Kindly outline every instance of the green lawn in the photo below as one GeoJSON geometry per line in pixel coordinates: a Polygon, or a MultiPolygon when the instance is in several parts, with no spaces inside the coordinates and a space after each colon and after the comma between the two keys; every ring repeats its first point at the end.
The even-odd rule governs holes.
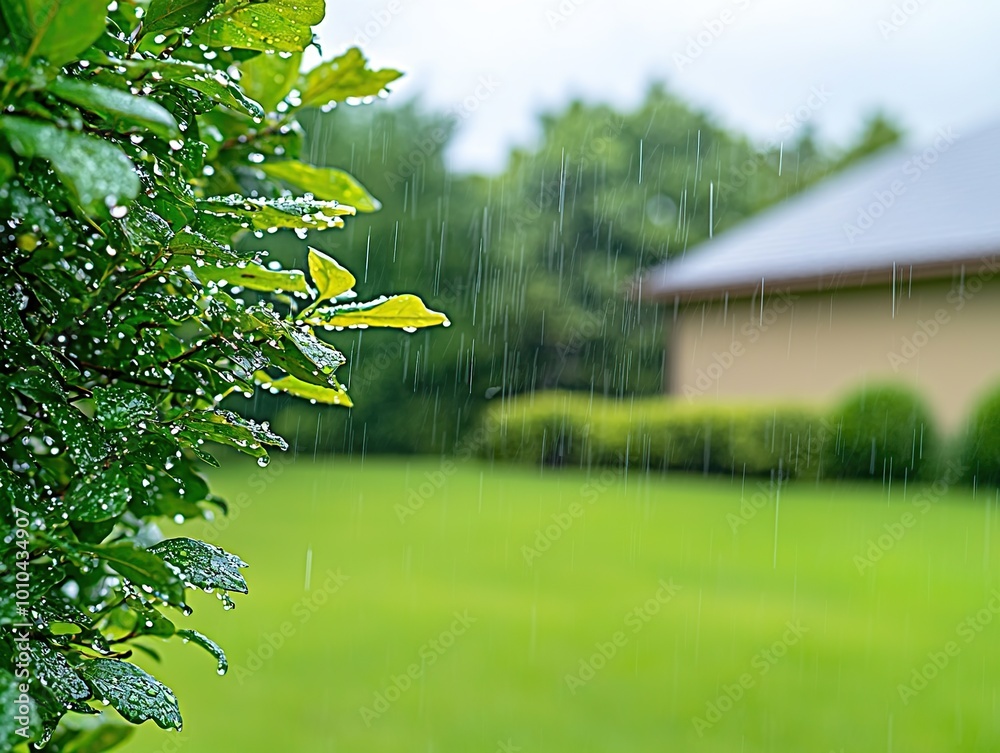
{"type": "MultiPolygon", "coordinates": [[[[304,459],[263,468],[236,463],[211,478],[219,492],[244,504],[228,529],[204,535],[248,560],[251,591],[231,613],[206,594],[183,625],[198,628],[224,645],[232,663],[227,677],[216,676],[213,659],[194,645],[165,647],[166,666],[149,668],[178,692],[186,726],[180,737],[146,726],[124,750],[197,753],[302,751],[467,753],[526,752],[800,751],[995,751],[1000,749],[1000,621],[990,607],[1000,556],[996,506],[962,488],[921,506],[916,487],[791,484],[781,490],[776,526],[775,502],[750,482],[673,475],[665,478],[466,463],[443,467],[439,461],[304,459]],[[875,565],[860,571],[858,559],[887,526],[900,536],[875,565]],[[911,693],[899,688],[932,660],[927,681],[911,693]],[[421,488],[426,500],[401,522],[400,509],[421,488]]],[[[188,535],[201,535],[204,524],[187,525],[188,535]]]]}

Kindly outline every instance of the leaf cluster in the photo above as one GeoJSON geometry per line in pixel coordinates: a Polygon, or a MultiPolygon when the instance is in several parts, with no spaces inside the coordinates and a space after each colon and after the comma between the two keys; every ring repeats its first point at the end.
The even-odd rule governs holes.
{"type": "Polygon", "coordinates": [[[349,173],[302,162],[299,111],[380,96],[400,72],[372,69],[357,48],[301,74],[300,57],[325,13],[324,0],[119,0],[0,0],[0,216],[6,218],[0,236],[0,348],[0,592],[0,696],[4,704],[0,751],[29,743],[51,751],[97,751],[122,741],[128,728],[60,722],[68,712],[94,716],[108,703],[127,721],[180,729],[181,717],[175,694],[132,662],[136,650],[156,656],[148,641],[176,637],[206,649],[225,672],[225,652],[207,637],[178,625],[190,612],[188,592],[214,590],[229,608],[231,592],[246,593],[240,558],[195,538],[164,538],[157,523],[210,517],[227,509],[202,477],[204,464],[216,465],[212,447],[227,446],[267,464],[268,448],[286,449],[285,441],[267,426],[219,407],[226,395],[268,388],[323,403],[351,405],[337,372],[346,358],[316,330],[372,326],[415,328],[448,323],[411,294],[357,304],[353,276],[326,253],[310,251],[301,271],[268,262],[264,251],[244,251],[239,238],[291,228],[302,237],[342,227],[347,217],[376,210],[379,204],[349,173]]]}

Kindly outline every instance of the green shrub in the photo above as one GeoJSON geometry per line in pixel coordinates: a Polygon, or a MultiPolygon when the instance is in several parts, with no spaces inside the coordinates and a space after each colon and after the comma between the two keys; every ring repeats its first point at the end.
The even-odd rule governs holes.
{"type": "Polygon", "coordinates": [[[689,404],[666,398],[613,400],[576,393],[553,392],[522,396],[488,411],[483,426],[482,454],[488,457],[555,464],[616,466],[623,465],[654,470],[672,469],[757,475],[773,473],[789,476],[817,472],[820,456],[813,440],[819,420],[818,413],[792,406],[749,406],[713,403],[689,404]]]}
{"type": "Polygon", "coordinates": [[[591,418],[587,403],[583,398],[569,393],[538,393],[530,398],[520,398],[495,407],[487,413],[484,421],[482,449],[489,457],[505,460],[523,460],[555,465],[578,463],[585,454],[585,444],[591,429],[591,418]]]}
{"type": "Polygon", "coordinates": [[[961,455],[962,466],[966,469],[967,479],[981,485],[1000,486],[1000,386],[986,395],[976,407],[970,420],[967,433],[962,444],[961,455]]]}
{"type": "Polygon", "coordinates": [[[172,691],[132,662],[133,652],[158,639],[184,641],[208,650],[224,673],[226,656],[215,642],[188,627],[188,593],[211,589],[231,608],[230,592],[247,592],[239,557],[191,537],[164,539],[157,522],[208,518],[227,509],[201,475],[216,446],[228,446],[268,464],[268,446],[284,449],[286,442],[269,428],[220,407],[226,396],[278,391],[324,404],[351,405],[335,373],[346,360],[321,332],[355,326],[423,327],[447,322],[411,294],[356,304],[353,274],[312,248],[286,270],[237,241],[244,235],[293,230],[301,237],[343,226],[343,218],[379,205],[348,173],[303,163],[298,111],[379,95],[399,72],[371,70],[357,48],[300,75],[300,57],[325,11],[324,0],[158,0],[109,3],[105,0],[1,0],[0,11],[0,216],[4,221],[0,261],[0,603],[0,750],[100,751],[120,743],[131,730],[106,714],[82,723],[108,705],[128,721],[180,729],[182,713],[172,691]]]}
{"type": "Polygon", "coordinates": [[[836,441],[827,444],[827,464],[830,475],[845,478],[912,478],[930,470],[938,449],[937,434],[930,414],[921,397],[906,387],[888,384],[866,387],[848,396],[832,411],[830,420],[837,428],[836,441]]]}

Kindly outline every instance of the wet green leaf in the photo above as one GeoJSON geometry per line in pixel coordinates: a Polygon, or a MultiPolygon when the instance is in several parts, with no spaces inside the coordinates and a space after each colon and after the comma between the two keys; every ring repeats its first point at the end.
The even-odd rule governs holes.
{"type": "Polygon", "coordinates": [[[154,608],[143,608],[132,605],[131,607],[136,613],[136,622],[134,630],[138,634],[154,636],[164,638],[169,638],[178,632],[173,622],[154,608]]]}
{"type": "Polygon", "coordinates": [[[177,574],[160,558],[127,542],[114,543],[116,544],[77,546],[80,550],[97,557],[106,562],[111,569],[128,579],[138,587],[147,586],[155,595],[172,604],[180,604],[183,599],[183,584],[177,574]]]}
{"type": "Polygon", "coordinates": [[[101,427],[94,421],[73,407],[59,404],[48,407],[53,423],[62,436],[69,454],[82,468],[92,467],[106,458],[110,449],[101,427]]]}
{"type": "Polygon", "coordinates": [[[149,548],[149,551],[179,570],[184,581],[201,588],[214,588],[243,593],[248,593],[247,584],[239,570],[247,566],[240,558],[206,542],[188,538],[175,538],[166,540],[149,548]]]}
{"type": "Polygon", "coordinates": [[[69,490],[63,499],[70,520],[86,522],[97,522],[109,520],[118,516],[125,510],[132,498],[131,478],[123,471],[121,463],[116,463],[92,477],[80,478],[69,490]]]}
{"type": "Polygon", "coordinates": [[[138,724],[150,719],[162,728],[182,729],[182,721],[176,698],[171,690],[146,672],[127,662],[114,659],[95,659],[83,663],[81,672],[99,699],[106,700],[128,721],[138,724]]]}
{"type": "Polygon", "coordinates": [[[341,102],[349,98],[361,98],[378,95],[388,84],[402,76],[402,72],[392,69],[372,70],[368,68],[368,62],[360,50],[353,46],[342,55],[330,61],[322,63],[304,75],[298,86],[302,106],[322,107],[335,102],[341,102]]]}
{"type": "Polygon", "coordinates": [[[320,340],[313,333],[283,322],[283,336],[277,345],[265,344],[262,349],[275,365],[287,373],[309,383],[336,388],[338,384],[333,374],[346,360],[342,353],[335,348],[320,340]]]}
{"type": "Polygon", "coordinates": [[[267,162],[259,167],[270,178],[283,181],[322,200],[334,200],[354,207],[361,212],[374,212],[381,208],[381,204],[347,172],[338,169],[312,166],[295,160],[287,160],[279,162],[267,162]]]}
{"type": "Polygon", "coordinates": [[[194,37],[194,42],[214,47],[232,47],[265,51],[300,52],[312,42],[312,27],[322,21],[325,11],[324,0],[259,0],[251,4],[240,0],[225,0],[216,10],[213,20],[201,27],[194,37]]]}
{"type": "Polygon", "coordinates": [[[277,106],[288,94],[297,80],[301,61],[301,54],[295,53],[282,56],[276,53],[264,53],[242,63],[240,84],[247,96],[256,101],[268,112],[273,112],[277,106]]]}
{"type": "Polygon", "coordinates": [[[90,697],[90,690],[62,653],[52,648],[47,642],[40,640],[30,640],[29,646],[30,663],[32,678],[44,685],[56,699],[64,704],[74,701],[81,701],[90,697]]]}
{"type": "Polygon", "coordinates": [[[428,309],[419,297],[411,294],[404,294],[362,304],[348,304],[319,309],[306,320],[314,326],[355,327],[383,327],[411,329],[450,324],[445,314],[428,309]]]}
{"type": "Polygon", "coordinates": [[[244,93],[240,86],[221,71],[203,71],[196,68],[192,71],[192,66],[186,66],[187,74],[175,77],[177,83],[199,92],[217,103],[238,111],[243,112],[255,118],[264,118],[265,110],[255,101],[244,93]]]}
{"type": "Polygon", "coordinates": [[[10,388],[40,402],[53,399],[62,401],[63,397],[62,388],[58,380],[54,375],[39,367],[29,367],[9,377],[6,384],[10,388]]]}
{"type": "Polygon", "coordinates": [[[181,435],[198,440],[211,441],[230,446],[257,457],[267,457],[262,445],[267,444],[276,446],[283,450],[287,448],[287,443],[279,436],[271,432],[267,423],[259,424],[249,419],[245,419],[230,411],[216,409],[194,412],[178,420],[178,424],[186,427],[181,435]]]}
{"type": "Polygon", "coordinates": [[[105,428],[118,430],[133,427],[146,420],[155,419],[156,411],[153,399],[145,392],[134,386],[119,383],[106,387],[95,387],[92,392],[94,397],[97,421],[105,428]]]}
{"type": "Polygon", "coordinates": [[[266,373],[258,373],[257,379],[264,387],[280,391],[322,404],[339,405],[346,407],[352,407],[353,403],[342,385],[332,388],[313,384],[296,378],[292,376],[286,376],[273,381],[266,373]]]}
{"type": "Polygon", "coordinates": [[[309,292],[305,276],[300,270],[270,270],[260,265],[251,263],[244,266],[219,267],[208,265],[193,268],[194,274],[203,282],[224,280],[229,284],[265,292],[282,291],[304,293],[309,292]]]}
{"type": "Polygon", "coordinates": [[[46,159],[65,184],[72,190],[83,207],[93,212],[128,202],[138,194],[139,180],[132,164],[119,147],[103,139],[94,136],[63,130],[53,125],[21,117],[5,116],[0,121],[0,131],[4,132],[16,152],[26,158],[36,157],[46,159]]]}
{"type": "Polygon", "coordinates": [[[318,300],[327,300],[332,299],[350,290],[356,282],[354,275],[332,258],[311,247],[309,249],[308,264],[311,278],[318,292],[318,300]]]}
{"type": "Polygon", "coordinates": [[[118,129],[137,128],[145,129],[163,139],[171,139],[181,137],[181,132],[176,121],[169,111],[148,97],[141,97],[122,90],[99,85],[93,82],[61,77],[49,85],[49,90],[57,96],[82,108],[101,116],[118,129]]]}
{"type": "Polygon", "coordinates": [[[266,199],[237,196],[207,198],[198,204],[201,209],[221,215],[231,215],[242,219],[253,227],[260,230],[270,230],[276,228],[303,229],[314,229],[321,230],[343,226],[342,216],[355,214],[354,207],[340,204],[335,201],[320,201],[303,198],[266,199]]]}
{"type": "Polygon", "coordinates": [[[30,337],[20,317],[18,310],[9,294],[5,291],[0,293],[0,337],[6,345],[14,342],[25,343],[30,341],[30,337]]]}
{"type": "Polygon", "coordinates": [[[210,11],[219,4],[220,0],[151,0],[143,21],[143,34],[159,33],[175,29],[179,29],[196,25],[207,17],[210,11]]]}
{"type": "Polygon", "coordinates": [[[225,674],[228,669],[228,660],[222,648],[216,643],[197,631],[193,630],[179,630],[176,634],[186,642],[190,641],[201,647],[211,654],[217,660],[217,670],[219,674],[225,674]]]}
{"type": "Polygon", "coordinates": [[[104,32],[107,0],[0,0],[0,7],[15,40],[21,50],[46,59],[53,65],[60,66],[69,61],[92,44],[104,32]]]}

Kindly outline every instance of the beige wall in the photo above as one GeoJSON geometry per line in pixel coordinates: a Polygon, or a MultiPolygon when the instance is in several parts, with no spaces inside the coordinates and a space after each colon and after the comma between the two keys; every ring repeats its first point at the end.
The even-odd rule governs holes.
{"type": "Polygon", "coordinates": [[[1000,266],[967,269],[962,288],[959,275],[950,281],[911,283],[904,279],[897,282],[894,307],[892,285],[821,293],[768,293],[762,310],[759,299],[690,304],[679,309],[671,334],[670,391],[693,401],[714,398],[774,398],[826,400],[867,382],[899,379],[918,388],[946,430],[959,428],[982,391],[1000,383],[1000,266]]]}

